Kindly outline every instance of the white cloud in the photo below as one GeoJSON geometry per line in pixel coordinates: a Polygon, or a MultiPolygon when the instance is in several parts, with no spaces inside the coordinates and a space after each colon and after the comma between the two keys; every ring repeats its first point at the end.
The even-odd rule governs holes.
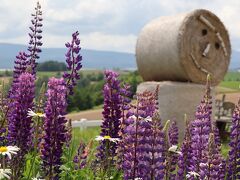
{"type": "MultiPolygon", "coordinates": [[[[91,32],[93,33],[85,34],[81,34],[80,32],[81,46],[85,49],[86,49],[107,50],[129,52],[134,52],[135,44],[137,37],[136,35],[132,34],[126,35],[122,35],[106,34],[99,32],[91,32]]],[[[45,34],[43,44],[44,42],[44,47],[64,47],[65,43],[70,41],[71,39],[71,35],[61,36],[56,35],[52,34],[45,34]]]]}
{"type": "Polygon", "coordinates": [[[87,34],[82,36],[82,46],[88,48],[92,49],[105,50],[121,51],[128,52],[134,52],[137,36],[132,34],[126,35],[114,35],[106,34],[99,32],[92,32],[94,33],[87,34]]]}
{"type": "MultiPolygon", "coordinates": [[[[134,52],[137,36],[143,26],[152,19],[164,15],[173,15],[184,12],[190,11],[197,8],[203,8],[208,9],[220,17],[226,26],[230,33],[234,49],[240,49],[240,22],[239,24],[240,1],[232,0],[217,0],[213,1],[191,0],[171,0],[167,1],[151,0],[78,0],[41,0],[44,14],[44,47],[63,47],[65,42],[70,40],[72,31],[79,30],[84,48],[95,49],[134,52]]],[[[28,27],[30,23],[30,15],[37,0],[0,0],[1,5],[0,8],[0,42],[26,43],[28,39],[27,36],[28,27]]]]}

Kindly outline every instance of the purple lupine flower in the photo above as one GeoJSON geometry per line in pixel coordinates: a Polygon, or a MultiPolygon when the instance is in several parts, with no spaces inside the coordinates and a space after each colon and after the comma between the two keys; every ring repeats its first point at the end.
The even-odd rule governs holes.
{"type": "Polygon", "coordinates": [[[62,164],[61,157],[62,156],[64,143],[66,142],[66,136],[65,134],[67,130],[65,124],[67,121],[65,117],[67,104],[66,99],[67,90],[66,88],[64,79],[62,77],[61,79],[51,78],[48,83],[48,88],[46,96],[47,96],[47,100],[44,111],[45,112],[44,127],[44,135],[42,139],[43,141],[42,143],[41,156],[43,163],[43,169],[47,178],[52,179],[58,179],[60,171],[60,165],[62,164]]]}
{"type": "Polygon", "coordinates": [[[71,144],[72,136],[72,120],[70,120],[72,119],[68,120],[66,129],[67,131],[65,135],[66,137],[66,147],[69,148],[71,144]]]}
{"type": "Polygon", "coordinates": [[[33,106],[33,101],[35,92],[34,85],[34,79],[32,75],[28,73],[24,73],[19,76],[18,81],[13,87],[13,91],[10,97],[11,101],[9,105],[9,111],[8,118],[9,122],[8,127],[8,141],[10,145],[14,145],[18,146],[21,150],[21,152],[27,152],[28,148],[28,141],[30,141],[30,133],[32,120],[31,117],[28,117],[28,111],[30,107],[30,110],[33,106]]]}
{"type": "Polygon", "coordinates": [[[5,143],[6,139],[6,132],[7,132],[5,127],[1,127],[3,128],[0,128],[0,146],[4,146],[6,142],[5,143]]]}
{"type": "Polygon", "coordinates": [[[27,60],[28,55],[24,52],[18,52],[20,53],[16,56],[16,60],[14,62],[15,66],[14,64],[13,77],[13,83],[16,83],[18,78],[22,73],[26,72],[26,71],[28,64],[28,58],[27,60]]]}
{"type": "Polygon", "coordinates": [[[121,86],[120,92],[121,98],[122,96],[121,101],[122,118],[121,120],[122,122],[120,123],[124,125],[125,124],[124,121],[126,117],[127,113],[126,115],[126,111],[129,111],[131,107],[130,104],[131,100],[130,98],[132,94],[130,90],[131,86],[126,84],[124,84],[122,88],[121,86]]]}
{"type": "Polygon", "coordinates": [[[93,143],[91,140],[90,142],[87,146],[82,142],[80,142],[77,152],[78,153],[74,156],[74,160],[73,161],[75,165],[75,170],[83,169],[86,165],[87,163],[87,159],[89,155],[90,150],[92,146],[92,142],[93,143]]]}
{"type": "Polygon", "coordinates": [[[208,143],[210,132],[212,132],[212,124],[211,120],[212,108],[212,103],[210,93],[211,92],[210,85],[210,80],[208,75],[207,81],[206,90],[205,94],[201,103],[197,108],[197,110],[195,114],[195,119],[191,124],[191,143],[192,141],[191,148],[191,157],[192,155],[191,162],[190,171],[194,172],[199,173],[200,169],[200,164],[205,164],[207,163],[207,159],[206,159],[204,154],[208,149],[208,143]]]}
{"type": "Polygon", "coordinates": [[[186,118],[187,118],[186,115],[185,115],[186,126],[184,138],[180,151],[181,153],[179,154],[178,161],[178,165],[177,178],[175,179],[184,179],[186,176],[189,171],[190,173],[190,171],[191,155],[192,154],[191,149],[191,139],[190,135],[191,123],[186,118]]]}
{"type": "Polygon", "coordinates": [[[29,67],[31,67],[31,72],[35,77],[36,73],[36,68],[37,64],[36,60],[39,59],[39,53],[41,53],[41,49],[40,48],[42,45],[41,38],[42,40],[41,32],[42,34],[42,15],[41,6],[39,2],[37,2],[37,6],[35,8],[35,14],[32,14],[33,18],[31,21],[32,25],[29,27],[31,32],[29,34],[30,39],[29,41],[28,52],[29,50],[28,61],[29,67]]]}
{"type": "MultiPolygon", "coordinates": [[[[120,92],[120,82],[118,79],[118,74],[112,71],[108,70],[107,70],[103,73],[105,73],[105,81],[106,81],[103,89],[104,99],[104,105],[102,115],[103,113],[103,122],[101,126],[101,131],[100,136],[103,137],[108,136],[106,137],[115,138],[120,138],[120,133],[119,135],[120,130],[121,116],[122,116],[121,105],[122,102],[120,92]]],[[[102,140],[104,141],[101,141],[99,146],[97,156],[98,160],[102,162],[103,164],[102,166],[104,169],[111,164],[113,164],[113,162],[108,162],[110,158],[113,159],[116,155],[117,144],[118,143],[107,140],[102,140]]]]}
{"type": "Polygon", "coordinates": [[[13,146],[14,145],[18,146],[20,149],[15,164],[15,165],[19,167],[15,167],[14,171],[16,172],[16,175],[19,175],[19,169],[21,165],[20,159],[23,159],[24,155],[28,152],[30,144],[31,144],[31,136],[32,118],[28,116],[28,111],[30,107],[30,110],[33,106],[33,101],[35,93],[34,84],[34,78],[31,74],[27,73],[22,73],[17,80],[17,82],[12,85],[12,92],[9,97],[10,99],[8,117],[8,134],[7,138],[8,140],[8,144],[13,146]]]}
{"type": "MultiPolygon", "coordinates": [[[[121,101],[121,109],[122,113],[121,117],[121,121],[119,135],[121,139],[123,138],[124,134],[124,130],[126,126],[126,125],[125,121],[128,116],[129,118],[129,114],[126,113],[130,110],[131,106],[130,105],[131,100],[130,97],[132,94],[130,90],[130,87],[132,86],[124,84],[122,88],[120,89],[121,101]]],[[[117,162],[117,167],[120,169],[122,169],[123,157],[124,157],[123,155],[125,151],[124,148],[125,148],[124,141],[120,141],[118,145],[117,152],[117,157],[118,155],[117,162]]]]}
{"type": "MultiPolygon", "coordinates": [[[[155,93],[147,92],[137,94],[137,104],[132,111],[131,109],[128,114],[131,114],[126,121],[126,126],[124,131],[125,135],[123,137],[125,148],[123,163],[124,179],[128,179],[141,178],[148,177],[151,173],[157,169],[154,165],[156,161],[149,157],[149,153],[155,151],[158,147],[153,147],[153,142],[162,138],[163,137],[154,137],[155,132],[153,127],[152,120],[154,113],[157,110],[156,105],[156,98],[155,93]]],[[[161,159],[159,154],[155,153],[156,156],[161,159]]],[[[161,150],[157,150],[161,153],[161,150]]],[[[161,163],[160,161],[156,163],[161,163]]],[[[158,145],[161,146],[161,143],[158,145]]]]}
{"type": "Polygon", "coordinates": [[[217,126],[215,121],[213,124],[212,122],[212,132],[214,133],[214,137],[216,146],[220,151],[221,147],[221,141],[218,127],[217,126]]]}
{"type": "Polygon", "coordinates": [[[66,54],[64,55],[66,56],[67,68],[71,71],[70,73],[66,72],[64,72],[63,77],[65,78],[67,87],[68,87],[69,93],[71,96],[73,93],[73,87],[76,86],[77,80],[80,79],[80,75],[78,71],[82,68],[82,63],[81,65],[82,57],[80,54],[80,49],[81,51],[80,44],[80,40],[78,37],[79,34],[78,31],[72,34],[72,42],[70,43],[66,43],[65,45],[68,49],[66,54]]]}
{"type": "Polygon", "coordinates": [[[139,110],[138,110],[141,116],[141,117],[145,118],[149,117],[153,117],[153,116],[155,112],[158,108],[158,92],[159,86],[157,86],[155,92],[152,92],[146,91],[142,93],[138,93],[137,95],[137,99],[140,104],[139,105],[139,110]]]}
{"type": "Polygon", "coordinates": [[[208,141],[212,126],[211,125],[211,117],[212,111],[210,91],[210,87],[209,80],[208,80],[206,88],[206,92],[203,99],[197,109],[195,116],[196,119],[191,123],[191,136],[192,146],[191,144],[192,152],[192,161],[191,165],[190,170],[195,172],[199,172],[200,164],[201,163],[206,163],[203,156],[203,152],[208,150],[208,141]]]}
{"type": "Polygon", "coordinates": [[[215,138],[213,133],[210,133],[209,137],[208,150],[209,151],[204,151],[204,155],[203,159],[205,159],[206,163],[200,163],[200,170],[199,175],[200,173],[200,179],[208,179],[210,180],[221,179],[223,180],[225,176],[225,165],[224,160],[221,154],[220,153],[219,149],[215,143],[215,138]]]}
{"type": "MultiPolygon", "coordinates": [[[[179,154],[175,152],[169,152],[166,154],[168,154],[166,158],[167,158],[166,171],[166,176],[170,178],[171,179],[175,179],[176,174],[174,172],[176,168],[177,161],[179,154]]],[[[177,121],[173,121],[170,126],[168,132],[168,143],[167,150],[172,147],[175,146],[177,147],[178,145],[178,128],[176,122],[177,121]]]]}
{"type": "Polygon", "coordinates": [[[9,97],[10,97],[13,90],[13,87],[16,82],[17,84],[18,79],[21,74],[26,72],[28,64],[28,58],[27,60],[28,55],[24,52],[19,52],[19,53],[16,57],[15,61],[14,62],[13,78],[13,82],[9,91],[8,96],[9,97]]]}
{"type": "Polygon", "coordinates": [[[84,167],[85,163],[82,164],[81,159],[82,161],[81,156],[83,153],[84,155],[84,151],[86,147],[86,144],[82,142],[80,142],[77,152],[77,153],[74,157],[73,161],[75,165],[75,170],[82,169],[84,167]]]}
{"type": "Polygon", "coordinates": [[[143,176],[141,177],[145,177],[149,176],[150,172],[153,172],[155,168],[154,169],[154,164],[151,159],[154,158],[154,154],[152,154],[152,158],[148,158],[152,151],[154,151],[156,147],[153,144],[156,139],[154,136],[155,131],[154,126],[157,124],[153,124],[153,117],[158,109],[158,89],[159,87],[157,85],[155,92],[152,92],[146,91],[141,94],[137,94],[137,99],[139,103],[138,108],[138,112],[140,113],[139,124],[138,138],[139,142],[137,147],[139,151],[138,157],[139,161],[138,165],[138,169],[137,171],[143,176]]]}
{"type": "Polygon", "coordinates": [[[153,119],[151,127],[152,132],[149,139],[150,139],[150,149],[148,157],[150,168],[150,172],[148,176],[149,179],[156,179],[160,180],[164,178],[165,164],[165,155],[164,157],[165,151],[165,135],[163,131],[163,128],[161,124],[161,120],[159,114],[157,113],[153,116],[152,120],[153,119]]]}
{"type": "Polygon", "coordinates": [[[230,180],[236,179],[240,179],[240,173],[239,169],[240,159],[240,100],[239,100],[237,105],[234,110],[232,120],[230,135],[230,141],[229,145],[230,147],[228,165],[228,172],[227,179],[230,180]]]}
{"type": "Polygon", "coordinates": [[[169,138],[168,138],[170,146],[174,145],[178,145],[178,129],[176,121],[173,121],[170,126],[169,128],[168,135],[169,138]]]}
{"type": "Polygon", "coordinates": [[[122,166],[125,180],[131,179],[140,178],[138,172],[137,173],[138,165],[139,161],[138,160],[139,149],[136,147],[138,147],[139,139],[138,135],[139,133],[139,117],[137,113],[131,116],[125,121],[127,126],[126,126],[124,131],[125,135],[124,134],[123,139],[125,147],[124,150],[126,151],[122,154],[124,155],[123,160],[123,164],[122,166]]]}

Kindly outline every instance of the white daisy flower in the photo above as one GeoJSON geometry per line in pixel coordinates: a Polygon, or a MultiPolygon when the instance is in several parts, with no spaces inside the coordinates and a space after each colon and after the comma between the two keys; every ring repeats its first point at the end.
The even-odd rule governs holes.
{"type": "Polygon", "coordinates": [[[0,146],[0,154],[4,156],[6,155],[10,158],[8,159],[11,159],[11,154],[17,154],[17,150],[18,151],[21,149],[16,146],[0,146]]]}
{"type": "Polygon", "coordinates": [[[41,176],[39,175],[41,174],[37,173],[36,177],[32,178],[32,180],[46,180],[44,179],[38,178],[41,176]]]}
{"type": "Polygon", "coordinates": [[[10,179],[11,171],[11,169],[0,169],[0,179],[4,179],[5,178],[10,179]]]}
{"type": "Polygon", "coordinates": [[[133,115],[129,117],[129,119],[133,119],[135,122],[137,119],[138,118],[134,115],[133,115]]]}
{"type": "Polygon", "coordinates": [[[208,164],[206,163],[200,163],[199,166],[202,167],[208,166],[208,164]]]}
{"type": "Polygon", "coordinates": [[[36,113],[30,109],[29,108],[28,115],[27,113],[28,117],[45,117],[45,114],[38,112],[36,113]]]}
{"type": "Polygon", "coordinates": [[[149,116],[147,116],[144,120],[147,122],[151,122],[152,120],[153,119],[149,116]]]}
{"type": "Polygon", "coordinates": [[[189,178],[193,176],[195,178],[199,177],[201,176],[197,173],[193,171],[190,171],[186,176],[186,178],[189,178]]]}
{"type": "Polygon", "coordinates": [[[97,141],[109,140],[110,141],[116,143],[121,140],[118,138],[112,138],[109,136],[98,136],[94,139],[97,141]]]}
{"type": "Polygon", "coordinates": [[[180,155],[182,155],[182,152],[178,151],[176,150],[178,150],[178,146],[177,145],[173,145],[167,150],[170,152],[176,153],[180,155]]]}
{"type": "Polygon", "coordinates": [[[42,179],[35,177],[36,178],[32,178],[32,180],[44,180],[46,179],[42,179]]]}

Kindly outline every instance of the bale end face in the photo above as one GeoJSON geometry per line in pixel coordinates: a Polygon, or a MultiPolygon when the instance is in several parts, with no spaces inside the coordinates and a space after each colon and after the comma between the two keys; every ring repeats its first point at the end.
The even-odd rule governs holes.
{"type": "Polygon", "coordinates": [[[163,17],[156,19],[152,21],[144,27],[138,38],[136,49],[136,58],[139,71],[145,81],[161,81],[165,80],[180,81],[190,81],[196,83],[205,84],[207,74],[212,74],[212,81],[213,85],[217,85],[223,78],[227,71],[230,60],[231,51],[231,47],[228,33],[222,22],[220,21],[218,17],[209,11],[200,9],[201,10],[195,10],[189,13],[178,15],[177,16],[163,17]]]}

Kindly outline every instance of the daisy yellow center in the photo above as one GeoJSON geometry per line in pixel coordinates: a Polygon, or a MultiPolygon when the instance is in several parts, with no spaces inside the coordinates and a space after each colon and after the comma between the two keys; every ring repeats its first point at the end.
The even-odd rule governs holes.
{"type": "Polygon", "coordinates": [[[108,136],[104,136],[104,139],[110,139],[112,137],[108,136]]]}
{"type": "Polygon", "coordinates": [[[7,152],[7,147],[3,146],[4,147],[0,147],[0,153],[7,152]]]}
{"type": "Polygon", "coordinates": [[[39,112],[35,114],[37,114],[37,116],[42,116],[44,114],[39,112]]]}

